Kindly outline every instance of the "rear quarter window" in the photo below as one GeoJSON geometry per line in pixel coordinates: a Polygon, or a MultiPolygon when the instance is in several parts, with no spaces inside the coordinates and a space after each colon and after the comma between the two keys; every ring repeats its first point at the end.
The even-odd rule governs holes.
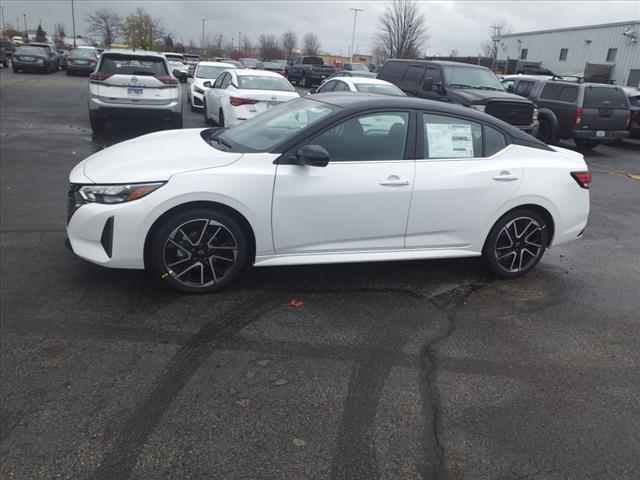
{"type": "Polygon", "coordinates": [[[577,100],[578,88],[571,86],[563,86],[559,94],[558,99],[559,101],[570,102],[574,102],[577,100]]]}
{"type": "Polygon", "coordinates": [[[403,78],[402,83],[408,85],[416,85],[420,84],[425,71],[425,67],[419,66],[411,65],[406,71],[403,78]]]}
{"type": "Polygon", "coordinates": [[[599,108],[605,106],[615,108],[627,108],[628,104],[626,96],[622,90],[618,88],[604,87],[595,87],[590,86],[585,87],[584,98],[584,102],[583,106],[586,108],[599,108]]]}
{"type": "Polygon", "coordinates": [[[563,85],[550,83],[544,86],[540,95],[540,98],[550,100],[557,100],[563,85]]]}

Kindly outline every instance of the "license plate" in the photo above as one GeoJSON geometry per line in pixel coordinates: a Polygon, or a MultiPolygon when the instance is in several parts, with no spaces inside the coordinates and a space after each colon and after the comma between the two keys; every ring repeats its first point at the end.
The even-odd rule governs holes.
{"type": "Polygon", "coordinates": [[[326,76],[325,75],[321,75],[320,79],[321,77],[321,81],[322,80],[326,78],[326,76]]]}
{"type": "Polygon", "coordinates": [[[76,60],[72,62],[75,64],[81,64],[83,65],[88,63],[88,61],[84,60],[76,60]]]}
{"type": "Polygon", "coordinates": [[[606,135],[605,131],[598,130],[600,131],[596,131],[596,137],[605,137],[606,135]]]}
{"type": "Polygon", "coordinates": [[[19,60],[24,61],[34,61],[35,59],[34,57],[30,57],[24,56],[19,58],[21,59],[19,60]]]}
{"type": "Polygon", "coordinates": [[[271,108],[276,106],[280,104],[281,102],[274,101],[271,101],[267,102],[267,108],[271,108]]]}
{"type": "Polygon", "coordinates": [[[141,88],[130,87],[127,89],[127,93],[130,95],[140,95],[143,93],[143,89],[141,88]]]}

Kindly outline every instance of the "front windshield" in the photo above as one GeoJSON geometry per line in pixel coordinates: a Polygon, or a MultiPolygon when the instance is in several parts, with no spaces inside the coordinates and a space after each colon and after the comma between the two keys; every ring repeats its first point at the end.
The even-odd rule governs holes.
{"type": "Polygon", "coordinates": [[[447,85],[451,87],[468,88],[481,88],[504,91],[504,88],[494,73],[487,69],[474,67],[456,66],[443,66],[444,75],[447,85]]]}
{"type": "Polygon", "coordinates": [[[296,91],[293,87],[285,78],[280,76],[274,77],[269,76],[247,75],[238,75],[238,88],[241,89],[262,90],[279,91],[296,91]]]}
{"type": "Polygon", "coordinates": [[[374,84],[355,84],[356,90],[360,92],[367,93],[379,94],[397,96],[405,96],[404,92],[394,85],[374,84]]]}
{"type": "MultiPolygon", "coordinates": [[[[316,123],[338,109],[337,107],[306,98],[300,98],[285,103],[266,111],[243,123],[229,128],[213,139],[218,138],[232,146],[234,150],[249,152],[269,152],[277,145],[291,138],[302,130],[316,123]]],[[[218,146],[213,140],[211,145],[218,146]]]]}
{"type": "Polygon", "coordinates": [[[350,64],[351,70],[356,71],[364,71],[368,72],[369,71],[365,64],[354,63],[352,64],[350,64]]]}
{"type": "Polygon", "coordinates": [[[195,76],[198,78],[211,79],[211,80],[215,79],[224,71],[234,67],[222,66],[208,66],[200,65],[197,69],[195,76]]]}
{"type": "Polygon", "coordinates": [[[18,47],[15,52],[14,54],[17,55],[39,55],[46,54],[46,50],[42,47],[18,47]]]}

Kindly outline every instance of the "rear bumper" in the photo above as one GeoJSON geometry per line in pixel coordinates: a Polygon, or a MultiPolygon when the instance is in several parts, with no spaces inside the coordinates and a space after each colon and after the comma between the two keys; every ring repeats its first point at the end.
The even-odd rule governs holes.
{"type": "Polygon", "coordinates": [[[591,130],[586,129],[582,130],[573,130],[573,138],[580,140],[588,140],[599,141],[604,142],[613,140],[622,139],[629,137],[629,130],[591,130]],[[603,136],[599,135],[598,136],[598,132],[604,132],[603,136]]]}
{"type": "Polygon", "coordinates": [[[51,65],[46,63],[40,64],[28,63],[12,60],[12,67],[18,69],[33,71],[47,71],[51,69],[51,65]]]}
{"type": "Polygon", "coordinates": [[[182,114],[182,106],[181,97],[172,98],[169,102],[162,104],[136,104],[108,103],[95,96],[89,96],[89,108],[91,112],[98,111],[101,113],[106,112],[114,112],[114,115],[121,111],[123,116],[140,115],[144,116],[149,115],[162,115],[163,113],[170,112],[182,114]]]}
{"type": "Polygon", "coordinates": [[[182,116],[182,112],[176,112],[170,109],[142,108],[101,107],[97,109],[90,110],[90,115],[105,120],[129,119],[142,118],[156,118],[166,120],[170,120],[174,118],[182,116]]]}
{"type": "Polygon", "coordinates": [[[67,71],[75,73],[75,72],[82,73],[91,74],[95,69],[95,65],[87,65],[85,66],[68,64],[67,63],[66,68],[67,71]]]}

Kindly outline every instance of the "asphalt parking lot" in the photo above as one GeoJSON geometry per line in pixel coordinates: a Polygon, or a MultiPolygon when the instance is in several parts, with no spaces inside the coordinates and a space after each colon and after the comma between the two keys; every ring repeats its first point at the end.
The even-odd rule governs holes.
{"type": "MultiPolygon", "coordinates": [[[[99,149],[154,129],[148,126],[120,125],[101,137],[91,136],[86,103],[86,78],[16,73],[0,70],[1,259],[1,477],[7,479],[512,479],[640,479],[640,141],[627,141],[617,147],[601,146],[586,156],[593,173],[591,222],[582,240],[548,251],[538,268],[524,278],[510,281],[491,278],[477,260],[397,262],[374,264],[251,269],[229,289],[209,296],[184,296],[168,291],[142,272],[105,270],[76,258],[64,247],[68,172],[79,161],[99,149]],[[296,298],[304,303],[296,309],[289,303],[296,298]]],[[[202,116],[185,108],[185,128],[204,127],[202,116]]]]}

